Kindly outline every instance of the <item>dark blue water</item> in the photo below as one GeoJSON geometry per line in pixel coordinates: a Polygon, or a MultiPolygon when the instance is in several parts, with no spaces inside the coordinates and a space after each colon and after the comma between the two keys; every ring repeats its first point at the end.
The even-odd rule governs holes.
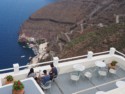
{"type": "Polygon", "coordinates": [[[29,49],[24,48],[20,45],[18,43],[18,34],[21,24],[33,13],[37,10],[46,5],[53,2],[58,1],[56,0],[0,0],[0,69],[12,67],[13,65],[13,63],[19,63],[21,65],[25,65],[29,62],[28,61],[29,56],[33,56],[33,52],[29,49]],[[20,57],[23,55],[27,56],[23,58],[20,57]]]}

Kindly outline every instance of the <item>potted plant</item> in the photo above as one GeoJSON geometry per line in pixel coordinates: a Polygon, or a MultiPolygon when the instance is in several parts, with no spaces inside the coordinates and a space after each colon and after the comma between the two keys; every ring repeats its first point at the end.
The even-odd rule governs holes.
{"type": "Polygon", "coordinates": [[[111,64],[113,66],[117,66],[115,65],[119,62],[115,61],[112,61],[111,64]]]}
{"type": "Polygon", "coordinates": [[[9,84],[13,82],[14,80],[12,75],[9,75],[5,77],[6,81],[5,85],[6,84],[9,84]]]}
{"type": "Polygon", "coordinates": [[[19,81],[15,81],[13,85],[13,92],[12,90],[13,93],[11,94],[24,94],[24,86],[22,82],[18,80],[19,81]]]}
{"type": "Polygon", "coordinates": [[[116,69],[116,64],[119,62],[115,61],[113,61],[108,65],[108,69],[116,69]]]}

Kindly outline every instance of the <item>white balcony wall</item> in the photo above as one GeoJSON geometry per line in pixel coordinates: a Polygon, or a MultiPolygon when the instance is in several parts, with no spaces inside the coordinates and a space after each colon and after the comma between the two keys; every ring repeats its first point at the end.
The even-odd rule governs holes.
{"type": "Polygon", "coordinates": [[[115,58],[114,59],[119,62],[116,64],[124,70],[125,70],[125,58],[121,57],[123,56],[116,55],[114,56],[115,58]]]}
{"type": "MultiPolygon", "coordinates": [[[[95,66],[95,61],[102,60],[104,60],[106,64],[111,63],[111,61],[115,60],[119,62],[118,65],[122,67],[124,70],[125,68],[125,59],[121,56],[117,55],[113,55],[107,54],[109,55],[104,55],[94,56],[93,58],[89,59],[88,58],[84,59],[73,60],[71,61],[60,63],[58,64],[59,70],[59,74],[67,73],[70,72],[74,71],[73,66],[74,64],[78,64],[78,63],[82,64],[87,68],[95,66]]],[[[18,74],[14,74],[14,72],[1,74],[0,77],[2,80],[2,85],[6,84],[5,83],[5,79],[4,79],[7,75],[11,75],[13,76],[15,80],[21,80],[27,78],[27,75],[30,69],[26,69],[19,71],[19,72],[18,74]]],[[[50,70],[50,66],[48,65],[46,66],[38,67],[34,68],[35,72],[39,72],[39,70],[43,71],[45,69],[49,71],[50,70]]]]}

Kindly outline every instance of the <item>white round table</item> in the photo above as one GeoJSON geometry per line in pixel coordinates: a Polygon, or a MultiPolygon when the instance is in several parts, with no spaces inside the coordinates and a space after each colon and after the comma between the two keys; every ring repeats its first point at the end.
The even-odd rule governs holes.
{"type": "Polygon", "coordinates": [[[117,80],[116,85],[118,88],[121,87],[125,86],[125,81],[118,81],[117,80]]]}
{"type": "Polygon", "coordinates": [[[96,94],[105,94],[105,92],[103,91],[97,91],[96,94]]]}
{"type": "Polygon", "coordinates": [[[96,61],[95,64],[97,66],[103,68],[101,67],[106,67],[106,64],[102,61],[96,61]]]}
{"type": "Polygon", "coordinates": [[[81,64],[76,64],[72,66],[74,67],[73,68],[77,71],[81,71],[85,70],[85,66],[84,66],[81,64]]]}

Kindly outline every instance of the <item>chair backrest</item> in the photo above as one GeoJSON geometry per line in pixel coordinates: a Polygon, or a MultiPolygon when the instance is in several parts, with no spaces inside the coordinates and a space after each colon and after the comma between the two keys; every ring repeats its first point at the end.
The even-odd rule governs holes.
{"type": "Polygon", "coordinates": [[[112,74],[116,74],[116,70],[112,69],[111,69],[108,71],[112,74]]]}
{"type": "Polygon", "coordinates": [[[107,74],[107,72],[105,71],[98,71],[99,75],[102,76],[106,76],[107,74]]]}
{"type": "Polygon", "coordinates": [[[46,75],[42,77],[41,78],[42,85],[43,83],[45,85],[49,80],[50,82],[50,75],[46,75]]]}
{"type": "Polygon", "coordinates": [[[47,81],[44,86],[47,87],[51,87],[51,81],[47,81]]]}
{"type": "Polygon", "coordinates": [[[79,81],[80,75],[80,74],[75,72],[70,74],[71,78],[71,80],[77,81],[78,79],[79,81]]]}
{"type": "Polygon", "coordinates": [[[92,77],[92,73],[88,71],[84,73],[85,77],[90,78],[92,77]]]}
{"type": "Polygon", "coordinates": [[[51,81],[49,81],[45,83],[45,85],[41,83],[41,87],[44,89],[48,89],[51,88],[51,81]]]}

